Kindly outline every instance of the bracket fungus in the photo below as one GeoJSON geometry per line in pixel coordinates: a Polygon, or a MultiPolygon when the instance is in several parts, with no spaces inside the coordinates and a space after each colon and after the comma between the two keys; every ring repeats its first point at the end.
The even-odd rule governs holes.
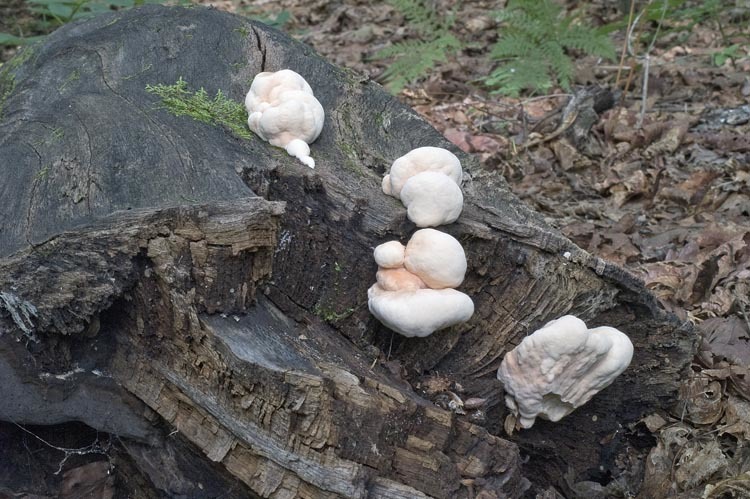
{"type": "Polygon", "coordinates": [[[613,327],[600,327],[588,329],[583,321],[570,314],[550,322],[522,340],[518,346],[506,354],[496,376],[504,384],[506,405],[523,429],[532,427],[537,417],[556,422],[590,400],[597,393],[612,383],[616,377],[624,371],[632,360],[633,346],[628,336],[613,327]]]}
{"type": "Polygon", "coordinates": [[[463,207],[463,197],[460,187],[462,179],[462,169],[459,159],[449,151],[438,147],[420,147],[395,160],[388,174],[383,178],[382,187],[384,193],[400,199],[407,209],[407,217],[419,227],[429,227],[452,223],[459,217],[463,207]]]}
{"type": "Polygon", "coordinates": [[[274,72],[262,72],[255,76],[244,102],[248,113],[248,126],[254,133],[274,146],[284,148],[288,154],[295,157],[311,168],[315,168],[315,161],[310,155],[309,144],[316,140],[322,129],[325,115],[323,107],[314,96],[311,88],[301,75],[288,69],[274,72]]]}
{"type": "Polygon", "coordinates": [[[375,247],[374,256],[379,268],[376,276],[377,282],[368,289],[368,305],[371,313],[387,327],[407,337],[425,337],[438,330],[466,321],[473,315],[474,305],[470,297],[452,288],[462,284],[467,267],[465,254],[459,242],[451,236],[433,229],[423,229],[416,232],[405,247],[397,241],[391,241],[375,247]]]}

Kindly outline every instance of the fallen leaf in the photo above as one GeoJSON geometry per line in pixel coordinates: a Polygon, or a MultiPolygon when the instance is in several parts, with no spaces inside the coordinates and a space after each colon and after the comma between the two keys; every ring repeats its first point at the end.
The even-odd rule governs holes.
{"type": "Polygon", "coordinates": [[[688,490],[706,481],[715,473],[727,467],[728,463],[728,459],[722,451],[717,441],[714,438],[706,440],[692,440],[682,448],[676,466],[675,479],[679,487],[683,490],[688,490]]]}
{"type": "Polygon", "coordinates": [[[750,439],[750,402],[739,398],[735,396],[730,395],[726,403],[726,407],[723,425],[719,427],[720,434],[729,433],[737,438],[746,440],[750,439]]]}
{"type": "Polygon", "coordinates": [[[698,327],[707,342],[711,352],[715,357],[724,358],[734,364],[742,366],[750,365],[750,333],[744,320],[736,316],[724,317],[720,317],[707,319],[699,324],[698,327]]]}
{"type": "Polygon", "coordinates": [[[700,374],[695,374],[680,385],[678,402],[672,412],[677,417],[696,424],[706,425],[716,423],[721,417],[723,412],[722,395],[722,387],[720,383],[700,374]]]}

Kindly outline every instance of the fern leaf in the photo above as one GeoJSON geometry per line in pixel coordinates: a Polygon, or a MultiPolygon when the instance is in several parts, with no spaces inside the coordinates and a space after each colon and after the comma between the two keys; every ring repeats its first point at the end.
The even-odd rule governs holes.
{"type": "Polygon", "coordinates": [[[399,57],[383,72],[382,77],[388,88],[395,93],[400,92],[405,86],[421,77],[438,62],[444,62],[447,58],[447,51],[460,48],[460,43],[452,34],[447,34],[429,42],[402,44],[402,48],[408,46],[409,50],[400,53],[399,57]]]}
{"type": "Polygon", "coordinates": [[[608,37],[603,31],[598,31],[579,23],[574,16],[563,16],[563,8],[551,0],[509,0],[505,10],[499,13],[498,18],[503,27],[502,35],[492,48],[490,55],[493,59],[500,61],[500,65],[483,80],[488,86],[503,94],[516,95],[521,91],[526,89],[538,91],[550,88],[555,80],[564,88],[569,87],[574,75],[574,66],[566,51],[571,49],[608,58],[615,58],[615,49],[608,37]]]}
{"type": "Polygon", "coordinates": [[[548,90],[552,85],[547,66],[526,60],[517,59],[517,60],[502,65],[495,69],[484,82],[489,86],[497,89],[493,93],[516,97],[524,90],[530,89],[543,92],[548,90]]]}

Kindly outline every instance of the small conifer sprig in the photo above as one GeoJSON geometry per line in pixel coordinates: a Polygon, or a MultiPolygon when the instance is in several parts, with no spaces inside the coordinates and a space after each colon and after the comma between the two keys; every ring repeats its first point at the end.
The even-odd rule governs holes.
{"type": "Polygon", "coordinates": [[[211,98],[203,87],[194,92],[189,90],[187,82],[180,77],[174,85],[146,85],[146,91],[160,97],[162,101],[161,106],[175,116],[189,116],[196,120],[213,125],[220,125],[226,127],[235,135],[240,138],[251,139],[252,135],[247,126],[247,113],[243,105],[226,97],[222,91],[218,90],[215,97],[211,98]]]}

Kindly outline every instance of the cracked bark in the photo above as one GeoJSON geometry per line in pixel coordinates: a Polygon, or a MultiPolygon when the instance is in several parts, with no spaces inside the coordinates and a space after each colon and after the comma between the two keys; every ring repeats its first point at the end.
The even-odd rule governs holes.
{"type": "MultiPolygon", "coordinates": [[[[0,290],[34,311],[34,341],[13,320],[13,311],[0,310],[1,420],[32,425],[64,425],[75,420],[120,438],[113,452],[118,487],[139,496],[320,497],[519,497],[526,488],[558,483],[569,468],[585,479],[616,475],[618,459],[645,450],[632,426],[644,415],[669,404],[694,347],[691,330],[663,312],[640,281],[576,247],[511,195],[499,174],[483,171],[472,157],[460,155],[467,173],[464,211],[457,224],[442,228],[462,241],[470,264],[463,290],[475,299],[476,313],[469,323],[420,340],[399,338],[376,322],[367,311],[366,290],[374,279],[373,246],[393,238],[405,242],[414,229],[400,204],[380,191],[381,176],[395,158],[421,145],[450,147],[432,128],[374,84],[326,63],[309,49],[264,26],[217,11],[150,6],[67,26],[52,34],[19,69],[0,126],[0,195],[9,201],[0,210],[0,290]],[[501,429],[505,410],[495,372],[504,353],[536,327],[564,313],[576,313],[592,326],[608,324],[628,332],[637,348],[633,365],[616,383],[557,425],[541,422],[510,441],[501,429]],[[219,127],[168,114],[145,89],[146,84],[175,83],[180,77],[213,95],[218,89],[240,103],[254,74],[289,67],[306,77],[328,113],[323,132],[312,148],[319,166],[313,171],[260,140],[242,140],[219,127]],[[487,398],[481,414],[459,415],[442,405],[443,394],[422,388],[439,376],[465,398],[487,398]],[[98,183],[86,192],[86,209],[66,194],[72,178],[84,173],[98,183]],[[81,76],[59,91],[60,84],[74,69],[81,76]],[[38,158],[18,144],[38,143],[38,158]],[[50,129],[66,133],[59,141],[50,139],[50,129]],[[52,165],[44,179],[35,177],[46,164],[52,165]],[[530,460],[522,468],[520,448],[530,460]]],[[[10,468],[0,471],[0,481],[27,492],[54,495],[58,483],[49,475],[28,480],[10,468]]],[[[2,458],[21,459],[24,451],[5,448],[2,458]]],[[[12,435],[13,425],[0,428],[0,435],[12,435]]]]}

